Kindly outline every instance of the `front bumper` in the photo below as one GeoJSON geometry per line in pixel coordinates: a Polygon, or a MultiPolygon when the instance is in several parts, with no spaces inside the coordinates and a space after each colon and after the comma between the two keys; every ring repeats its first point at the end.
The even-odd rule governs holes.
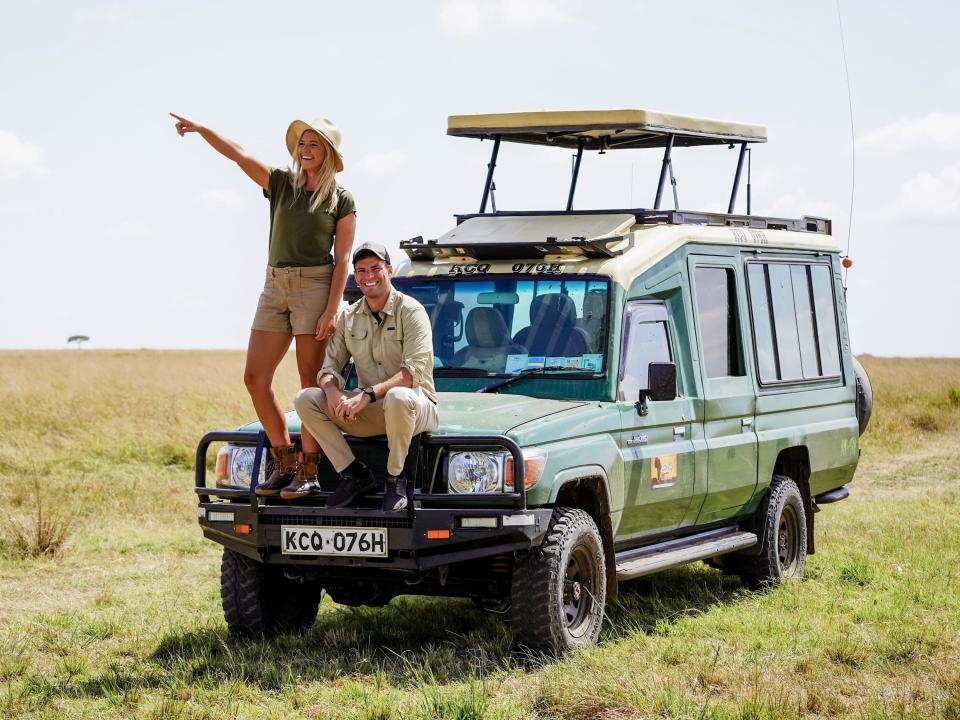
{"type": "Polygon", "coordinates": [[[446,445],[487,447],[497,444],[513,454],[518,474],[515,486],[523,488],[523,458],[519,446],[504,436],[421,437],[415,453],[411,453],[405,473],[414,480],[414,492],[406,512],[383,513],[376,497],[368,498],[367,507],[335,509],[322,507],[322,498],[293,502],[257,497],[251,489],[214,488],[206,486],[206,452],[212,442],[221,441],[258,446],[252,477],[257,477],[259,458],[266,441],[264,433],[219,432],[206,434],[198,448],[195,492],[199,498],[198,518],[205,537],[246,556],[268,564],[410,572],[414,573],[526,549],[540,544],[553,512],[551,508],[527,508],[525,491],[484,495],[459,495],[425,492],[423,488],[429,485],[427,449],[446,445]],[[387,533],[387,557],[351,557],[332,555],[284,554],[281,544],[282,526],[299,526],[379,528],[387,533]],[[487,527],[464,527],[464,518],[486,518],[487,527]]]}
{"type": "Polygon", "coordinates": [[[205,537],[240,553],[269,564],[283,564],[303,566],[420,571],[525,549],[540,544],[553,510],[541,508],[519,510],[419,508],[410,513],[384,513],[378,510],[341,509],[295,506],[264,506],[256,510],[246,503],[232,502],[201,502],[198,509],[199,521],[205,537]],[[291,554],[284,554],[281,547],[281,529],[283,525],[370,528],[383,528],[387,536],[388,557],[355,557],[291,554]],[[495,518],[497,527],[462,527],[463,518],[495,518]],[[427,531],[449,530],[449,537],[431,538],[427,531]],[[231,519],[210,520],[211,511],[221,517],[233,514],[231,519]]]}

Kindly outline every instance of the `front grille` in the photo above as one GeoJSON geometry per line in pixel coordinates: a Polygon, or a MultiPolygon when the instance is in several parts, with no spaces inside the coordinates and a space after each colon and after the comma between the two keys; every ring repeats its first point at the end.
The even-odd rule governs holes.
{"type": "Polygon", "coordinates": [[[412,528],[412,523],[410,517],[360,517],[271,514],[265,514],[260,516],[260,523],[268,525],[334,526],[345,527],[407,528],[412,528]]]}

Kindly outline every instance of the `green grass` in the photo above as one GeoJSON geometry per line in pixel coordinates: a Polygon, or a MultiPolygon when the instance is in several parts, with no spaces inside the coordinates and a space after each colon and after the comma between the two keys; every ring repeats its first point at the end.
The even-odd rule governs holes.
{"type": "MultiPolygon", "coordinates": [[[[609,608],[600,646],[555,663],[513,654],[508,627],[462,600],[398,598],[382,609],[351,609],[324,599],[318,621],[307,633],[262,642],[232,640],[219,608],[219,547],[202,539],[196,525],[191,466],[194,443],[208,429],[232,427],[251,416],[241,380],[241,353],[83,352],[0,354],[0,497],[7,511],[0,558],[0,718],[554,718],[773,718],[788,717],[937,718],[960,720],[960,369],[960,361],[863,359],[873,379],[878,402],[851,498],[817,514],[818,552],[809,558],[807,578],[764,593],[747,593],[719,572],[698,563],[627,584],[609,608]],[[57,555],[32,557],[12,547],[9,519],[28,524],[36,516],[36,478],[45,507],[66,519],[67,539],[57,555]]],[[[297,385],[293,363],[287,360],[279,382],[281,399],[291,397],[297,385]]]]}

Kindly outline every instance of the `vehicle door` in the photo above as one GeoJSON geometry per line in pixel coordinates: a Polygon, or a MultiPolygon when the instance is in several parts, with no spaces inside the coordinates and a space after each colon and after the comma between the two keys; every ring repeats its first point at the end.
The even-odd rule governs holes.
{"type": "Polygon", "coordinates": [[[637,400],[641,389],[647,389],[649,363],[654,362],[676,362],[665,302],[658,300],[629,301],[624,310],[618,392],[622,428],[620,446],[624,461],[625,485],[624,508],[618,534],[620,540],[642,535],[668,531],[677,527],[686,513],[693,494],[695,457],[691,433],[692,401],[681,397],[671,401],[648,402],[646,416],[641,415],[637,400]]]}
{"type": "Polygon", "coordinates": [[[757,485],[758,445],[754,424],[756,408],[756,391],[751,369],[753,364],[747,361],[748,343],[744,343],[745,331],[750,327],[746,321],[744,294],[734,258],[694,255],[689,258],[690,278],[698,346],[698,355],[703,393],[703,430],[707,448],[707,493],[695,522],[703,524],[733,516],[749,502],[757,485]]]}

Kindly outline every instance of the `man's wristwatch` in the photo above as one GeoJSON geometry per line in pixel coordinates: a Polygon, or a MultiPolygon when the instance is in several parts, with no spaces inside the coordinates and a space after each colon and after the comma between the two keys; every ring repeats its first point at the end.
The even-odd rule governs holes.
{"type": "Polygon", "coordinates": [[[363,387],[361,392],[368,396],[370,403],[372,404],[376,402],[376,394],[372,387],[363,387]]]}

